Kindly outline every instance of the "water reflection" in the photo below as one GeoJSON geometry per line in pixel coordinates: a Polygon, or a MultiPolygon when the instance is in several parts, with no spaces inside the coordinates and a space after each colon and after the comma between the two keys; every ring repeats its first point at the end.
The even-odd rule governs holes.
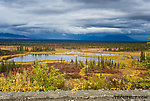
{"type": "MultiPolygon", "coordinates": [[[[71,52],[66,51],[65,53],[61,53],[45,54],[32,54],[25,56],[15,57],[8,60],[11,61],[13,60],[17,62],[25,62],[39,60],[61,60],[59,61],[63,60],[68,61],[72,61],[70,60],[74,61],[76,60],[76,56],[78,61],[82,61],[85,62],[87,58],[87,60],[93,60],[98,61],[98,57],[83,57],[86,55],[84,54],[89,55],[96,55],[100,57],[100,59],[102,55],[104,58],[109,58],[108,60],[108,62],[110,58],[112,61],[116,61],[117,60],[113,58],[115,57],[105,57],[105,55],[113,56],[114,55],[119,55],[117,54],[102,54],[86,53],[75,52],[71,51],[71,52]],[[74,54],[76,55],[71,55],[74,54]]],[[[133,57],[133,59],[137,59],[140,57],[133,57]]],[[[124,60],[128,60],[130,59],[126,59],[124,60]]]]}
{"type": "MultiPolygon", "coordinates": [[[[15,57],[11,59],[8,60],[11,61],[13,60],[17,62],[25,62],[29,61],[42,60],[61,60],[61,59],[66,61],[70,61],[73,60],[74,62],[77,56],[77,60],[80,61],[82,60],[83,61],[87,60],[85,59],[89,60],[93,60],[98,61],[98,58],[96,57],[85,57],[77,55],[62,55],[64,54],[58,55],[59,54],[55,55],[57,54],[51,55],[53,54],[46,54],[48,55],[44,54],[40,55],[36,54],[34,55],[30,55],[19,57],[15,57]]],[[[112,57],[106,57],[109,58],[114,58],[112,57]]]]}

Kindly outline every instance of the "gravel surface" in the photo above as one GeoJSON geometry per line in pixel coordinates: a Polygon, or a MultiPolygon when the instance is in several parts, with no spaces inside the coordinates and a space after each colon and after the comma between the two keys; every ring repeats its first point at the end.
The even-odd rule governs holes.
{"type": "Polygon", "coordinates": [[[24,101],[28,100],[33,101],[150,101],[150,90],[119,90],[115,91],[99,90],[83,90],[79,91],[57,91],[39,92],[0,92],[0,100],[3,101],[24,101]]]}

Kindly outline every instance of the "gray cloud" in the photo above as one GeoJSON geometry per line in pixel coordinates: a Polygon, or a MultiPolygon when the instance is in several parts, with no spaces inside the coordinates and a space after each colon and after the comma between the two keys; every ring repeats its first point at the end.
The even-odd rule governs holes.
{"type": "Polygon", "coordinates": [[[52,35],[52,33],[57,33],[61,36],[65,34],[63,33],[70,34],[76,34],[97,33],[101,33],[99,34],[108,33],[115,33],[135,35],[136,33],[136,37],[141,35],[141,33],[148,36],[149,35],[145,33],[150,33],[150,28],[149,30],[150,24],[150,1],[148,0],[1,0],[0,3],[0,15],[1,13],[0,22],[0,31],[2,32],[6,32],[29,35],[29,36],[34,34],[34,36],[41,33],[47,33],[46,38],[48,35],[52,35]]]}

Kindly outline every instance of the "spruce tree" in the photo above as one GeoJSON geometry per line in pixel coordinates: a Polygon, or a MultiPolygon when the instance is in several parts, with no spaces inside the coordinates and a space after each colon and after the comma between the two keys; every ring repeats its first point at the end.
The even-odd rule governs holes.
{"type": "Polygon", "coordinates": [[[117,66],[116,61],[115,64],[114,68],[118,67],[117,66]]]}
{"type": "Polygon", "coordinates": [[[29,52],[28,46],[26,51],[29,52]]]}
{"type": "Polygon", "coordinates": [[[86,65],[85,72],[85,76],[88,76],[88,69],[86,65]]]}
{"type": "Polygon", "coordinates": [[[141,51],[141,55],[140,60],[141,58],[140,62],[143,62],[141,61],[145,60],[145,52],[141,51]]]}
{"type": "Polygon", "coordinates": [[[98,67],[100,67],[100,58],[98,56],[98,67]]]}
{"type": "Polygon", "coordinates": [[[20,47],[17,47],[17,51],[20,51],[20,47]]]}
{"type": "Polygon", "coordinates": [[[22,53],[23,49],[23,46],[20,46],[20,50],[22,53]]]}
{"type": "Polygon", "coordinates": [[[76,55],[75,67],[77,68],[78,66],[78,62],[77,57],[76,55]]]}
{"type": "Polygon", "coordinates": [[[80,62],[81,67],[84,67],[83,61],[80,60],[79,62],[80,62]]]}
{"type": "Polygon", "coordinates": [[[93,69],[95,69],[96,64],[95,60],[93,60],[93,64],[92,65],[93,69]]]}
{"type": "Polygon", "coordinates": [[[87,57],[85,61],[86,67],[88,64],[87,57]]]}
{"type": "Polygon", "coordinates": [[[92,69],[93,67],[93,61],[91,59],[90,62],[89,68],[92,69]]]}
{"type": "Polygon", "coordinates": [[[98,67],[100,71],[100,79],[102,76],[102,67],[100,65],[100,60],[98,58],[98,67]]]}
{"type": "Polygon", "coordinates": [[[105,68],[105,64],[104,59],[105,58],[101,57],[101,64],[102,68],[105,68]]]}
{"type": "Polygon", "coordinates": [[[61,64],[63,61],[61,56],[61,58],[61,64]]]}
{"type": "Polygon", "coordinates": [[[12,62],[12,69],[15,68],[16,68],[16,66],[14,60],[12,62]]]}
{"type": "Polygon", "coordinates": [[[2,65],[1,69],[2,67],[1,72],[5,72],[5,64],[2,60],[1,67],[2,65]]]}

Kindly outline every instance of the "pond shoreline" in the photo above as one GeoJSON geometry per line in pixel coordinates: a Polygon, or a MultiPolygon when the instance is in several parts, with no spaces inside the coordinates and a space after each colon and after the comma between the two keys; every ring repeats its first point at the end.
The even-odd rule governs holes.
{"type": "Polygon", "coordinates": [[[98,54],[90,53],[85,53],[73,51],[66,51],[61,53],[57,52],[46,52],[48,53],[42,52],[36,52],[38,53],[34,52],[35,53],[31,52],[27,52],[29,53],[15,55],[7,56],[4,58],[8,58],[4,60],[13,61],[14,59],[14,62],[21,63],[33,63],[35,61],[44,62],[48,62],[48,61],[52,62],[53,61],[57,62],[61,61],[61,59],[64,61],[71,61],[72,59],[74,62],[77,56],[79,62],[81,59],[82,61],[89,60],[93,60],[98,61],[98,57],[101,58],[101,57],[105,58],[109,60],[116,61],[116,59],[121,60],[130,60],[137,59],[140,57],[135,57],[128,55],[127,57],[127,54],[125,55],[118,53],[108,53],[110,52],[106,53],[105,52],[103,53],[96,53],[98,54]],[[120,55],[121,59],[118,58],[120,55]],[[29,59],[26,58],[28,57],[29,59]]]}

